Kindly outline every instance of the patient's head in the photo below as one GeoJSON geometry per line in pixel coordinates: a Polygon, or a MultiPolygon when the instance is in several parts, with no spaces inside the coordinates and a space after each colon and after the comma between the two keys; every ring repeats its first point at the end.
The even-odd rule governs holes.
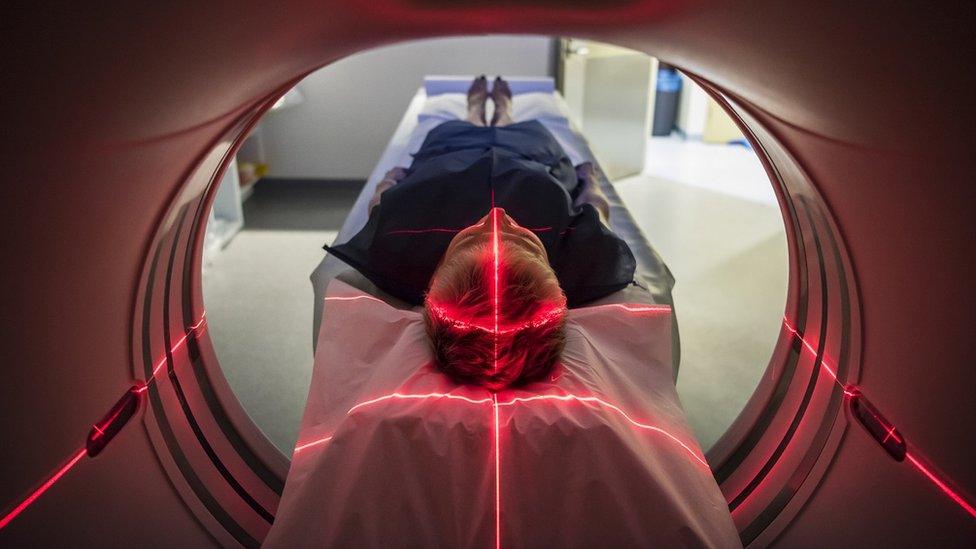
{"type": "Polygon", "coordinates": [[[432,278],[425,305],[426,323],[438,367],[457,381],[479,384],[493,390],[540,379],[552,370],[563,348],[566,300],[541,242],[534,233],[517,225],[502,209],[496,208],[474,225],[462,231],[454,238],[432,278]]]}

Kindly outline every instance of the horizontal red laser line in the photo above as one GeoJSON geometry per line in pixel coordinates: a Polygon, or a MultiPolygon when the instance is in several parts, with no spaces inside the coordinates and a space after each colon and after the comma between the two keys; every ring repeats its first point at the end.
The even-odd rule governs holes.
{"type": "Polygon", "coordinates": [[[381,299],[377,298],[373,296],[365,295],[358,295],[356,296],[332,296],[323,298],[326,301],[346,301],[369,300],[374,301],[386,304],[386,302],[381,299]]]}
{"type": "Polygon", "coordinates": [[[598,305],[593,307],[606,307],[619,308],[629,312],[640,313],[670,313],[672,309],[668,306],[660,305],[655,306],[653,305],[639,305],[615,303],[613,304],[598,305]]]}
{"type": "Polygon", "coordinates": [[[394,399],[407,400],[445,399],[458,400],[474,404],[488,404],[492,403],[492,398],[475,399],[459,395],[444,393],[437,393],[415,394],[392,393],[359,403],[354,406],[347,411],[347,415],[353,413],[355,410],[381,402],[394,399]]]}
{"type": "Polygon", "coordinates": [[[964,498],[947,485],[938,475],[927,467],[918,459],[909,452],[905,456],[913,466],[924,475],[952,500],[961,507],[974,518],[976,518],[976,508],[964,498]]]}
{"type": "Polygon", "coordinates": [[[442,307],[428,300],[427,303],[431,312],[455,327],[464,330],[478,330],[497,335],[515,333],[528,328],[538,328],[560,319],[564,316],[564,308],[556,307],[543,311],[533,318],[517,324],[506,326],[498,324],[497,312],[494,317],[495,326],[486,326],[472,322],[468,322],[457,318],[449,313],[442,307]]]}
{"type": "Polygon", "coordinates": [[[310,442],[304,443],[299,445],[294,448],[293,453],[296,454],[308,448],[320,445],[325,443],[332,439],[334,435],[330,435],[310,442]]]}
{"type": "Polygon", "coordinates": [[[401,229],[388,231],[385,235],[405,235],[433,233],[457,233],[465,229],[462,228],[455,229],[453,228],[429,228],[427,229],[401,229]]]}
{"type": "Polygon", "coordinates": [[[87,453],[86,449],[81,449],[64,465],[59,469],[39,487],[8,513],[0,519],[0,530],[6,526],[49,489],[59,480],[69,472],[87,453]]]}
{"type": "Polygon", "coordinates": [[[637,421],[617,406],[597,397],[582,397],[575,395],[536,395],[529,397],[516,397],[506,402],[498,403],[498,406],[509,406],[519,403],[550,400],[563,401],[577,401],[583,403],[594,403],[612,410],[621,416],[632,425],[645,430],[650,430],[663,435],[679,445],[698,462],[709,469],[708,464],[702,456],[687,444],[674,435],[664,429],[637,421]]]}
{"type": "MultiPolygon", "coordinates": [[[[386,232],[385,234],[389,236],[400,235],[410,235],[434,233],[458,233],[470,227],[466,227],[462,228],[433,228],[411,229],[397,229],[386,232]]],[[[552,227],[522,227],[533,232],[547,232],[552,230],[552,227]]],[[[566,231],[562,231],[561,234],[566,231]]]]}
{"type": "MultiPolygon", "coordinates": [[[[697,461],[705,467],[709,467],[704,458],[689,445],[665,429],[637,421],[619,407],[600,398],[591,396],[586,397],[575,395],[536,395],[529,397],[515,397],[505,402],[497,402],[496,397],[479,399],[445,393],[407,394],[401,393],[392,393],[362,402],[350,408],[347,414],[351,414],[358,409],[381,402],[395,399],[406,400],[449,399],[457,400],[472,404],[492,404],[496,406],[509,406],[537,401],[576,401],[588,404],[597,404],[617,413],[632,425],[641,429],[652,431],[663,435],[679,445],[697,461]]],[[[314,442],[321,443],[325,440],[314,442]]]]}

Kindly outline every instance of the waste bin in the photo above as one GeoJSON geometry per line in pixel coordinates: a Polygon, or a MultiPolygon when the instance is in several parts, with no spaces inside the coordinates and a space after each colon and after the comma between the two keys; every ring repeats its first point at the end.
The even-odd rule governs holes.
{"type": "Polygon", "coordinates": [[[668,136],[675,127],[681,87],[681,77],[677,70],[669,67],[659,69],[657,77],[656,92],[654,107],[652,132],[652,136],[668,136]]]}

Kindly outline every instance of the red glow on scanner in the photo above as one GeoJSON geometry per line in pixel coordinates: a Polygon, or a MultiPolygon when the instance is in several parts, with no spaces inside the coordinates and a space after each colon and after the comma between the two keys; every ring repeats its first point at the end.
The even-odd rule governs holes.
{"type": "MultiPolygon", "coordinates": [[[[927,466],[917,457],[910,452],[906,452],[905,457],[922,475],[934,484],[953,501],[976,519],[976,507],[948,485],[932,468],[927,466]]],[[[843,385],[838,378],[834,370],[828,362],[825,355],[821,360],[824,369],[830,376],[843,390],[846,397],[855,397],[858,393],[859,388],[843,385]]],[[[798,339],[802,346],[816,357],[818,353],[814,347],[784,318],[784,327],[794,336],[798,339]]],[[[896,442],[903,443],[902,439],[897,435],[895,426],[885,422],[876,415],[872,413],[879,423],[883,425],[886,431],[886,435],[880,442],[883,446],[890,438],[894,438],[896,442]]]]}
{"type": "Polygon", "coordinates": [[[0,520],[0,529],[4,528],[15,518],[33,503],[59,480],[67,474],[87,453],[86,449],[82,448],[70,458],[70,460],[53,474],[48,479],[5,515],[0,520]]]}
{"type": "MultiPolygon", "coordinates": [[[[30,494],[20,503],[0,519],[0,529],[4,528],[72,469],[88,452],[87,448],[83,448],[73,455],[67,463],[59,469],[39,487],[30,494]]],[[[188,327],[183,335],[171,348],[168,355],[172,355],[185,345],[191,335],[197,337],[202,333],[206,320],[204,312],[196,323],[188,327]]],[[[149,379],[143,382],[137,382],[136,394],[146,393],[150,384],[156,380],[156,376],[166,363],[167,357],[163,356],[154,368],[149,379]]],[[[121,408],[104,421],[91,425],[99,437],[106,437],[105,427],[113,422],[124,409],[121,408]]]]}
{"type": "MultiPolygon", "coordinates": [[[[203,332],[206,319],[204,313],[196,324],[189,326],[183,336],[172,346],[168,355],[174,354],[182,347],[186,344],[190,336],[199,337],[203,332]]],[[[157,363],[153,370],[149,379],[143,385],[148,388],[149,384],[155,381],[157,375],[167,363],[167,354],[164,355],[157,363]]],[[[144,392],[143,389],[138,392],[144,392]]]]}

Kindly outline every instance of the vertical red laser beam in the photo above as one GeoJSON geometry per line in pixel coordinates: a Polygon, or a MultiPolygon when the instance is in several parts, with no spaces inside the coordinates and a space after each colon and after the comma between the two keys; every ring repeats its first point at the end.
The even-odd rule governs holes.
{"type": "MultiPolygon", "coordinates": [[[[499,280],[499,247],[498,224],[498,209],[492,208],[493,236],[493,293],[492,291],[494,324],[493,331],[493,373],[497,373],[498,349],[499,311],[499,294],[498,290],[499,280]]],[[[492,191],[492,202],[494,202],[493,193],[492,191]]]]}
{"type": "Polygon", "coordinates": [[[493,410],[494,438],[494,455],[495,469],[494,473],[495,477],[495,545],[496,549],[500,549],[501,545],[500,539],[501,533],[501,519],[500,476],[500,429],[497,393],[492,393],[493,410]]]}
{"type": "Polygon", "coordinates": [[[33,503],[59,480],[69,472],[87,453],[86,449],[82,448],[64,465],[59,469],[39,487],[8,513],[0,519],[0,531],[9,524],[9,523],[33,503]]]}
{"type": "Polygon", "coordinates": [[[911,464],[941,490],[945,494],[974,518],[976,518],[976,508],[964,498],[947,485],[935,472],[924,464],[909,451],[905,456],[911,464]]]}

